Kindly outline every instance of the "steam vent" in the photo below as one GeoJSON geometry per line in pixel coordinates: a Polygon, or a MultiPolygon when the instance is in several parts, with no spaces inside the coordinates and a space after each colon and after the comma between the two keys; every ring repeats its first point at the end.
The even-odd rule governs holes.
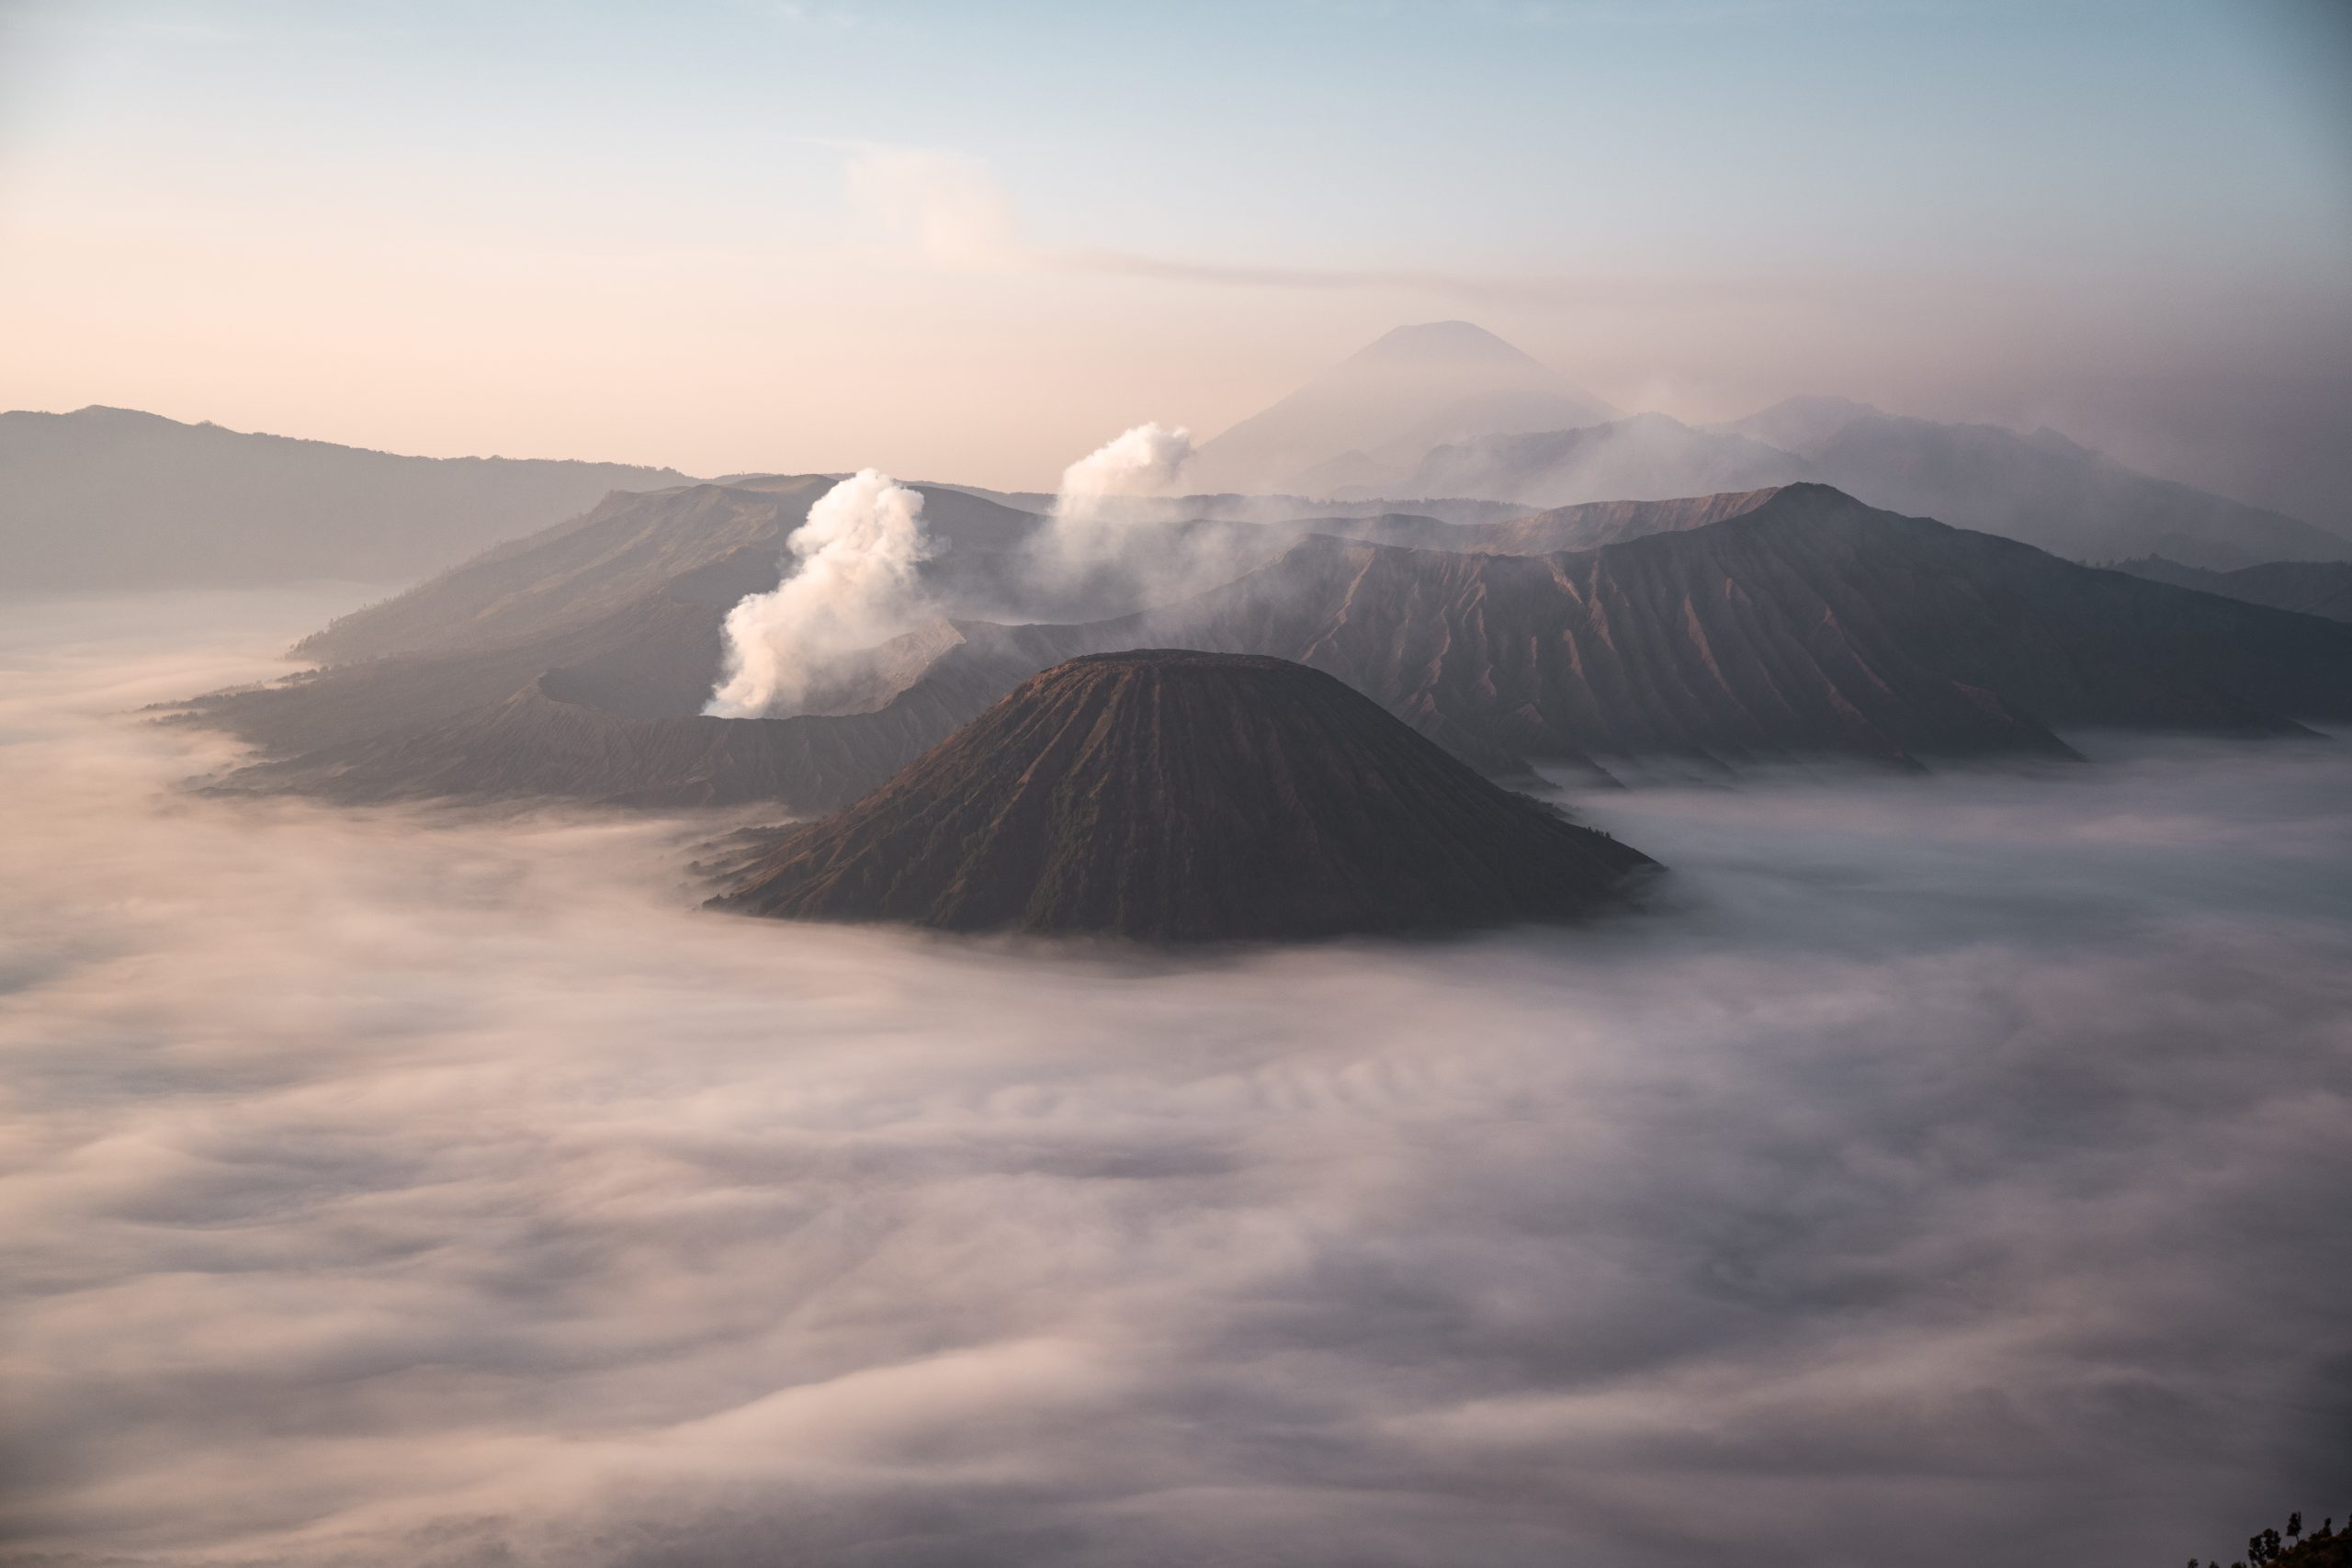
{"type": "Polygon", "coordinates": [[[1615,900],[1649,858],[1478,773],[1337,679],[1283,659],[1142,649],[1076,659],[1039,674],[852,807],[781,837],[714,908],[784,919],[903,921],[949,930],[1102,934],[1165,942],[1271,939],[1451,929],[1580,917],[1615,900]]]}

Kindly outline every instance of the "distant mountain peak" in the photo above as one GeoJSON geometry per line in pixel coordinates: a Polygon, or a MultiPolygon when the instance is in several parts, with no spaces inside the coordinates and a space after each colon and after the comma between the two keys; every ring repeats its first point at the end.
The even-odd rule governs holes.
{"type": "Polygon", "coordinates": [[[2104,456],[2052,426],[2044,424],[2033,431],[2026,439],[2043,449],[2083,459],[2103,459],[2104,456]]]}
{"type": "Polygon", "coordinates": [[[149,412],[110,405],[94,403],[74,411],[62,417],[91,422],[153,426],[171,425],[185,428],[220,428],[209,420],[195,425],[149,412]]]}
{"type": "Polygon", "coordinates": [[[254,585],[332,577],[391,584],[442,569],[483,548],[580,515],[613,491],[662,488],[686,479],[671,469],[562,460],[423,457],[179,420],[141,410],[95,403],[65,413],[15,410],[0,416],[0,582],[45,590],[254,585]]]}
{"type": "Polygon", "coordinates": [[[1442,361],[1453,362],[1484,361],[1492,364],[1542,368],[1542,362],[1491,332],[1473,322],[1457,320],[1397,326],[1350,357],[1349,364],[1442,361]]]}
{"type": "Polygon", "coordinates": [[[1436,446],[1405,478],[1398,494],[1485,497],[1543,509],[1608,501],[1656,501],[1769,488],[1818,476],[1809,462],[1789,452],[1724,430],[1698,431],[1668,414],[1653,412],[1583,427],[1489,436],[1436,446]]]}
{"type": "Polygon", "coordinates": [[[1783,399],[1747,417],[1709,427],[1715,431],[1740,435],[1807,457],[1845,429],[1863,420],[1883,420],[1893,417],[1872,405],[1836,395],[1801,394],[1783,399]]]}
{"type": "Polygon", "coordinates": [[[1779,411],[1840,412],[1855,416],[1883,414],[1883,411],[1870,403],[1843,396],[1826,394],[1796,394],[1781,400],[1766,412],[1779,411]]]}
{"type": "Polygon", "coordinates": [[[1584,427],[1614,418],[1616,411],[1547,366],[1474,322],[1448,321],[1399,326],[1203,446],[1191,478],[1207,489],[1258,493],[1362,489],[1402,473],[1435,446],[1488,435],[1584,427]]]}
{"type": "Polygon", "coordinates": [[[1605,426],[1594,428],[1616,428],[1625,430],[1642,430],[1688,432],[1694,428],[1681,420],[1659,411],[1641,411],[1627,415],[1605,426]]]}

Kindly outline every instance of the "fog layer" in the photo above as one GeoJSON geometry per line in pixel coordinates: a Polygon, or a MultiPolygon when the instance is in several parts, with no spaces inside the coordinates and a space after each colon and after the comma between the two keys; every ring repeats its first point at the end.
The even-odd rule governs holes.
{"type": "Polygon", "coordinates": [[[2048,777],[1802,778],[1587,797],[1580,810],[1675,868],[1658,907],[1620,925],[1430,945],[1330,945],[1180,964],[707,916],[678,869],[707,822],[347,813],[172,794],[170,781],[225,760],[218,741],[125,710],[276,668],[263,656],[337,606],[281,597],[19,605],[0,621],[0,1223],[13,1246],[0,1285],[7,1562],[611,1567],[681,1563],[1959,1563],[2165,1561],[2227,1551],[2260,1523],[2352,1504],[2352,1259],[2342,1222],[2352,1174],[2352,770],[2340,745],[2118,748],[2048,777]]]}

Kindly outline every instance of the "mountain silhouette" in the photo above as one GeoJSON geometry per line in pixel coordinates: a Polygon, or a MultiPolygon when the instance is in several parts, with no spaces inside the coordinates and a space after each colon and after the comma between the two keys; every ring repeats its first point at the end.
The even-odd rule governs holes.
{"type": "Polygon", "coordinates": [[[92,407],[70,413],[0,412],[0,581],[14,589],[73,590],[250,585],[323,579],[389,582],[413,581],[495,544],[579,514],[611,492],[675,486],[685,477],[672,470],[616,464],[479,457],[434,459],[187,423],[130,410],[92,407]]]}
{"type": "Polygon", "coordinates": [[[1457,321],[1398,327],[1261,412],[1203,445],[1187,474],[1188,479],[1203,488],[1259,492],[1444,494],[1383,488],[1433,446],[1499,433],[1558,429],[1600,423],[1614,417],[1615,411],[1558,373],[1476,324],[1457,321]]]}

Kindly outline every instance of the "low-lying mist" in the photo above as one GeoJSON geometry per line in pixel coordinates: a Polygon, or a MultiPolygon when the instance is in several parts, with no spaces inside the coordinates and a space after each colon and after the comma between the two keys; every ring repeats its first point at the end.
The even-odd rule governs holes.
{"type": "Polygon", "coordinates": [[[334,606],[289,595],[21,606],[0,621],[0,1390],[7,1562],[650,1568],[657,1564],[1351,1564],[2168,1562],[2230,1551],[2259,1524],[2351,1505],[2352,762],[2335,742],[2234,748],[2084,742],[2091,766],[1914,779],[1819,774],[1582,796],[1578,810],[1674,868],[1654,908],[1616,924],[1421,945],[1339,944],[1175,961],[705,915],[680,868],[709,821],[330,811],[293,801],[216,801],[170,786],[228,758],[220,740],[129,710],[279,668],[266,656],[334,606]]]}

